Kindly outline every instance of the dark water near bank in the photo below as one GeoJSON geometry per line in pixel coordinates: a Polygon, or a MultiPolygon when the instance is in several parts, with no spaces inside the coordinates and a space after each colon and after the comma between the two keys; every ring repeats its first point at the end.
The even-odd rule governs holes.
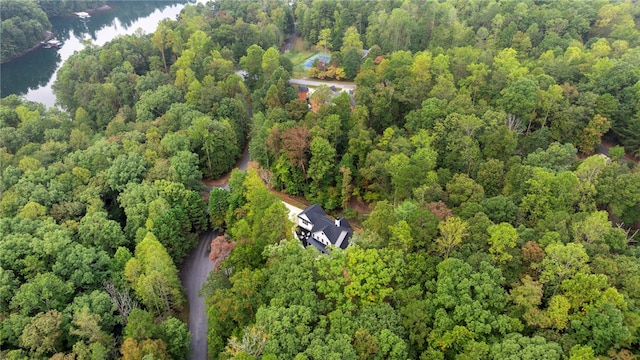
{"type": "Polygon", "coordinates": [[[0,65],[0,96],[4,97],[13,94],[23,95],[26,99],[43,103],[48,107],[54,106],[55,100],[51,87],[55,79],[56,73],[63,63],[67,59],[76,51],[81,50],[85,47],[84,43],[89,41],[95,45],[102,45],[120,35],[132,34],[139,30],[147,34],[155,31],[158,22],[165,18],[175,19],[188,1],[155,1],[116,1],[109,3],[111,10],[92,14],[90,19],[82,20],[74,16],[58,17],[51,19],[56,39],[65,42],[59,49],[50,49],[40,48],[8,63],[0,65]]]}

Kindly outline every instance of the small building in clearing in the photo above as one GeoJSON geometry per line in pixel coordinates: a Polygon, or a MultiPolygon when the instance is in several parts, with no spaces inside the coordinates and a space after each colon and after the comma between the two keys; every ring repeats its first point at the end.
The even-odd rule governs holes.
{"type": "Polygon", "coordinates": [[[312,245],[325,253],[327,252],[326,247],[332,245],[344,249],[349,245],[349,241],[353,233],[350,225],[346,219],[337,218],[334,220],[330,219],[320,205],[315,204],[308,207],[297,216],[298,220],[298,227],[296,234],[304,246],[312,245]]]}

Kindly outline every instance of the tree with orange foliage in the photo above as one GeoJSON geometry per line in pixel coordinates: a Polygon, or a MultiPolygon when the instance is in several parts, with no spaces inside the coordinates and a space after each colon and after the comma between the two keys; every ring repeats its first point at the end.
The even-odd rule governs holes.
{"type": "Polygon", "coordinates": [[[227,258],[236,245],[236,243],[227,241],[226,235],[220,235],[212,240],[211,245],[211,251],[209,255],[209,259],[214,262],[214,270],[218,270],[219,265],[223,260],[227,258]]]}

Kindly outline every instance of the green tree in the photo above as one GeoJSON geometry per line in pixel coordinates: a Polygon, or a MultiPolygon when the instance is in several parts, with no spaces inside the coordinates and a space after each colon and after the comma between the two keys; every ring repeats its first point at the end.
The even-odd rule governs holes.
{"type": "Polygon", "coordinates": [[[382,242],[380,246],[385,246],[391,237],[390,226],[394,225],[396,221],[393,204],[385,200],[386,201],[380,201],[376,203],[374,208],[363,224],[365,229],[376,234],[378,239],[382,242]]]}
{"type": "Polygon", "coordinates": [[[559,172],[564,170],[568,170],[575,161],[577,150],[571,143],[562,144],[554,142],[546,149],[539,149],[527,156],[523,163],[527,165],[535,166],[550,169],[559,172]]]}
{"type": "Polygon", "coordinates": [[[38,357],[45,355],[50,355],[58,351],[61,347],[62,338],[61,337],[61,327],[63,323],[63,315],[59,312],[55,310],[51,310],[45,313],[38,313],[25,328],[20,337],[20,343],[21,347],[26,348],[34,355],[38,357]]]}
{"type": "Polygon", "coordinates": [[[587,154],[591,154],[595,150],[595,146],[600,144],[602,135],[608,131],[611,127],[611,123],[606,117],[596,114],[593,118],[583,130],[579,137],[579,141],[578,148],[582,153],[587,154]]]}
{"type": "Polygon", "coordinates": [[[233,165],[239,154],[237,136],[230,123],[226,118],[220,121],[213,120],[208,117],[199,117],[193,121],[193,124],[189,127],[188,132],[191,142],[192,150],[199,155],[204,175],[208,177],[216,177],[220,176],[229,170],[233,165]]]}
{"type": "Polygon", "coordinates": [[[80,222],[78,229],[78,236],[83,245],[88,246],[96,246],[112,253],[116,251],[118,247],[128,245],[128,242],[123,233],[118,223],[108,218],[106,212],[97,212],[92,214],[84,216],[80,222]]]}
{"type": "Polygon", "coordinates": [[[246,80],[249,88],[250,89],[254,90],[257,86],[262,74],[262,61],[264,54],[264,50],[259,46],[254,44],[249,47],[246,51],[247,55],[242,57],[240,60],[240,64],[244,70],[245,68],[247,72],[246,80]]]}
{"type": "Polygon", "coordinates": [[[148,90],[142,93],[139,100],[135,106],[137,121],[151,121],[165,114],[173,104],[180,101],[182,97],[180,90],[175,86],[168,84],[159,86],[156,90],[148,90]]]}
{"type": "Polygon", "coordinates": [[[545,256],[540,265],[540,280],[543,284],[558,285],[565,279],[569,278],[580,272],[586,272],[588,268],[587,264],[589,257],[581,244],[569,243],[565,245],[561,243],[552,243],[545,248],[545,256]]]}
{"type": "Polygon", "coordinates": [[[572,224],[572,232],[574,237],[574,241],[589,244],[604,242],[607,234],[612,231],[611,224],[608,219],[608,214],[604,211],[599,211],[589,214],[583,221],[577,221],[572,224]]]}
{"type": "Polygon", "coordinates": [[[526,181],[528,188],[528,192],[522,199],[520,206],[520,211],[524,214],[533,222],[537,221],[547,214],[553,211],[562,211],[573,212],[573,207],[579,201],[578,180],[574,173],[565,171],[556,175],[547,170],[539,168],[533,168],[533,177],[526,181]]]}
{"type": "Polygon", "coordinates": [[[404,199],[411,195],[411,190],[418,179],[416,179],[415,174],[418,168],[413,164],[411,163],[411,159],[403,153],[390,156],[387,162],[384,163],[385,170],[389,173],[394,192],[393,200],[396,202],[404,199]]]}
{"type": "Polygon", "coordinates": [[[505,262],[510,260],[514,257],[509,252],[509,250],[515,248],[518,237],[516,229],[508,223],[503,223],[492,225],[487,228],[487,231],[490,237],[488,241],[490,246],[489,251],[496,262],[505,262]]]}
{"type": "Polygon", "coordinates": [[[414,241],[411,235],[411,229],[407,222],[401,219],[396,225],[392,225],[388,228],[391,234],[391,238],[389,240],[389,246],[396,249],[401,249],[406,253],[414,246],[414,241]]]}
{"type": "Polygon", "coordinates": [[[342,42],[342,46],[339,50],[345,55],[349,49],[353,49],[360,53],[363,49],[363,44],[360,38],[360,34],[355,26],[350,26],[345,30],[342,42]]]}
{"type": "Polygon", "coordinates": [[[200,181],[202,178],[202,173],[198,167],[199,160],[198,155],[188,151],[179,151],[169,159],[170,166],[177,176],[177,181],[178,181],[184,184],[189,188],[194,189],[198,189],[200,185],[200,181]]]}
{"type": "Polygon", "coordinates": [[[500,104],[504,110],[506,112],[521,118],[528,123],[527,131],[529,130],[532,119],[533,119],[535,107],[537,103],[538,82],[530,77],[520,77],[500,92],[501,96],[499,100],[500,104]]]}
{"type": "Polygon", "coordinates": [[[45,31],[50,30],[52,26],[45,12],[34,2],[26,2],[10,0],[3,5],[2,28],[2,36],[3,40],[0,52],[3,62],[19,56],[37,43],[45,38],[45,31]]]}
{"type": "Polygon", "coordinates": [[[173,317],[169,317],[160,324],[161,338],[167,345],[167,350],[173,359],[178,359],[189,358],[190,352],[190,345],[191,335],[188,329],[187,324],[173,317]]]}
{"type": "Polygon", "coordinates": [[[505,336],[502,342],[494,344],[491,349],[491,355],[493,358],[508,359],[556,359],[558,360],[562,358],[563,354],[562,348],[556,342],[549,342],[544,338],[539,336],[529,337],[525,337],[518,333],[513,333],[505,336]]]}
{"type": "Polygon", "coordinates": [[[137,308],[132,310],[128,317],[127,325],[124,330],[125,337],[137,340],[143,340],[149,338],[156,338],[159,334],[159,326],[154,323],[154,318],[152,314],[142,309],[137,308]]]}
{"type": "Polygon", "coordinates": [[[310,144],[311,157],[309,162],[308,175],[312,180],[317,191],[326,191],[327,186],[332,182],[336,175],[336,168],[335,164],[336,152],[335,148],[323,137],[315,137],[310,144]]]}
{"type": "Polygon", "coordinates": [[[67,304],[73,293],[73,288],[71,284],[64,281],[49,271],[35,276],[32,280],[21,285],[11,301],[10,308],[19,310],[21,314],[30,315],[47,311],[51,309],[58,310],[62,310],[63,306],[67,304]]]}
{"type": "Polygon", "coordinates": [[[90,347],[94,344],[101,344],[106,350],[113,346],[114,341],[112,336],[101,329],[100,325],[101,319],[100,315],[89,312],[89,308],[85,307],[80,311],[73,312],[72,326],[69,333],[80,338],[82,342],[90,347]]]}
{"type": "Polygon", "coordinates": [[[228,191],[224,189],[215,187],[210,190],[209,196],[209,201],[208,205],[209,217],[210,223],[213,228],[217,230],[221,230],[225,222],[227,212],[229,208],[229,199],[230,195],[228,191]]]}
{"type": "Polygon", "coordinates": [[[262,61],[261,65],[262,73],[266,81],[270,79],[277,68],[280,67],[279,57],[279,53],[277,49],[273,47],[267,49],[264,53],[262,57],[262,61]]]}
{"type": "Polygon", "coordinates": [[[256,313],[256,325],[262,328],[267,335],[267,340],[264,347],[263,353],[266,355],[272,354],[278,357],[289,358],[293,358],[299,353],[305,350],[311,339],[312,324],[316,319],[316,314],[312,313],[310,309],[299,305],[293,305],[287,308],[271,306],[267,307],[260,307],[256,313]]]}
{"type": "Polygon", "coordinates": [[[487,161],[480,164],[475,180],[482,188],[488,197],[500,195],[504,186],[504,164],[502,161],[495,159],[488,159],[487,161]]]}
{"type": "Polygon", "coordinates": [[[319,279],[317,283],[318,290],[333,306],[346,310],[353,310],[369,304],[381,304],[385,298],[393,293],[393,287],[403,263],[401,252],[388,249],[379,250],[375,249],[363,249],[357,246],[352,246],[345,252],[339,249],[333,250],[331,258],[322,258],[318,265],[319,279]]]}
{"type": "Polygon", "coordinates": [[[629,330],[623,323],[623,313],[612,304],[606,303],[601,308],[588,311],[583,321],[575,326],[576,340],[589,346],[593,349],[596,354],[604,354],[609,350],[618,346],[622,342],[629,337],[629,330]]]}
{"type": "Polygon", "coordinates": [[[159,22],[155,32],[154,33],[152,39],[153,44],[157,47],[162,57],[164,69],[164,72],[168,72],[167,62],[166,57],[165,51],[171,47],[171,38],[172,29],[170,28],[172,24],[168,18],[164,20],[159,22]]]}
{"type": "Polygon", "coordinates": [[[317,46],[323,49],[323,50],[326,54],[331,48],[331,41],[332,37],[331,30],[332,29],[326,28],[319,31],[318,41],[317,46]]]}
{"type": "Polygon", "coordinates": [[[451,205],[456,206],[460,206],[469,202],[481,202],[484,198],[484,190],[482,186],[465,174],[455,174],[450,182],[446,186],[447,191],[451,205]]]}
{"type": "Polygon", "coordinates": [[[570,353],[570,360],[595,360],[598,358],[596,358],[593,350],[590,346],[584,345],[576,345],[571,348],[570,353]]]}
{"type": "Polygon", "coordinates": [[[436,240],[435,245],[437,253],[445,257],[448,257],[451,251],[461,245],[463,240],[468,234],[468,223],[457,217],[450,217],[438,224],[438,228],[440,232],[440,236],[436,240]]]}
{"type": "Polygon", "coordinates": [[[158,241],[152,233],[147,233],[144,239],[136,246],[135,257],[129,260],[126,265],[125,272],[125,276],[138,296],[146,306],[160,314],[169,313],[172,311],[180,311],[184,302],[184,297],[177,270],[171,259],[163,246],[158,241]]]}
{"type": "Polygon", "coordinates": [[[52,268],[55,274],[68,281],[78,290],[92,289],[101,286],[108,277],[108,267],[110,263],[109,255],[105,251],[95,247],[86,247],[80,244],[76,244],[70,246],[59,254],[57,261],[53,264],[52,268]]]}
{"type": "Polygon", "coordinates": [[[505,306],[506,295],[501,285],[504,280],[500,271],[485,262],[480,263],[478,270],[473,270],[470,265],[461,260],[453,258],[449,258],[442,261],[437,267],[437,278],[436,291],[433,296],[433,304],[436,308],[434,315],[433,328],[429,336],[433,340],[432,347],[436,346],[443,351],[459,351],[474,338],[480,341],[494,334],[504,334],[522,329],[518,320],[503,314],[503,310],[505,306]]]}
{"type": "Polygon", "coordinates": [[[234,329],[240,329],[254,321],[257,311],[265,303],[262,287],[265,281],[264,272],[259,269],[253,271],[245,268],[237,271],[228,279],[229,284],[211,289],[212,293],[207,299],[208,333],[208,348],[210,353],[218,354],[223,351],[228,338],[232,335],[234,329]]]}
{"type": "Polygon", "coordinates": [[[147,171],[147,162],[143,157],[136,153],[122,154],[116,158],[111,166],[107,171],[107,181],[112,190],[120,191],[124,190],[128,183],[133,182],[140,183],[147,171]]]}

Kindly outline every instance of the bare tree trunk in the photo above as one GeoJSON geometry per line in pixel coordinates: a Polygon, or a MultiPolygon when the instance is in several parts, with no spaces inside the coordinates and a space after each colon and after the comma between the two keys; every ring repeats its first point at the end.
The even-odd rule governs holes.
{"type": "Polygon", "coordinates": [[[104,286],[105,290],[110,296],[112,303],[116,306],[118,313],[122,316],[124,325],[128,324],[127,323],[128,317],[132,310],[138,308],[138,304],[136,300],[131,297],[128,290],[122,291],[118,290],[115,285],[109,282],[105,282],[104,286]]]}

